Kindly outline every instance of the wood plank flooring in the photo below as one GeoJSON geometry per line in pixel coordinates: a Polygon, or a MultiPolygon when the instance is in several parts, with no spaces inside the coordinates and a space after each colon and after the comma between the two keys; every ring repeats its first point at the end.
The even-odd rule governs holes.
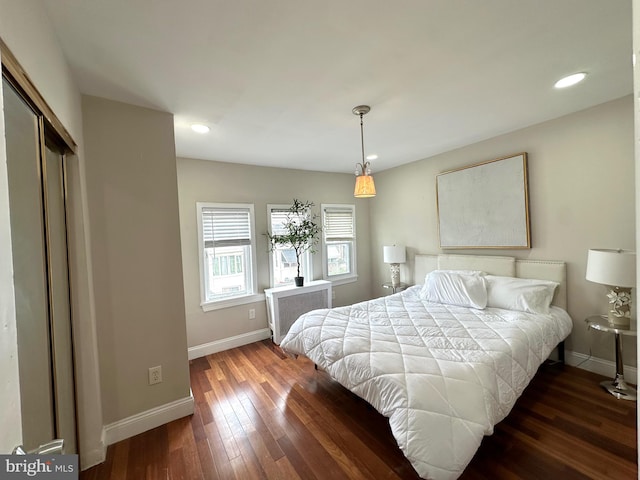
{"type": "MultiPolygon", "coordinates": [[[[365,402],[346,390],[304,358],[293,359],[286,356],[268,340],[193,360],[190,366],[192,388],[196,404],[195,414],[110,446],[104,463],[81,473],[81,480],[113,479],[118,480],[311,479],[418,479],[417,474],[398,448],[388,426],[388,421],[365,402]]],[[[461,479],[637,479],[636,403],[614,398],[599,387],[600,376],[571,367],[544,365],[507,418],[496,427],[493,435],[486,438],[461,479]]]]}

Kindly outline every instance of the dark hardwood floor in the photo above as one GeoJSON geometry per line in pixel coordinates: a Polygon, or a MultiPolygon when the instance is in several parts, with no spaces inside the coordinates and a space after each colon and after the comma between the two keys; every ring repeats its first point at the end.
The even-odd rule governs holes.
{"type": "MultiPolygon", "coordinates": [[[[116,479],[128,480],[155,479],[332,479],[418,479],[416,473],[397,447],[386,420],[365,402],[346,390],[304,358],[293,359],[286,356],[268,340],[191,361],[191,382],[196,404],[195,414],[110,446],[105,463],[81,473],[81,480],[116,479]]],[[[603,377],[572,367],[543,365],[508,417],[496,427],[493,435],[486,438],[461,479],[637,479],[636,403],[613,398],[598,386],[603,377]]]]}

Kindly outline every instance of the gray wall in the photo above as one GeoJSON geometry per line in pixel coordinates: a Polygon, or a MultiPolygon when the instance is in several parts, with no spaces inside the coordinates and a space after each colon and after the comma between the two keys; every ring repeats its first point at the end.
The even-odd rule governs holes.
{"type": "Polygon", "coordinates": [[[91,233],[91,247],[104,423],[108,424],[190,395],[184,307],[173,118],[170,114],[98,98],[85,96],[82,103],[83,110],[88,204],[91,233]],[[162,365],[163,383],[148,386],[148,367],[162,365]]]}
{"type": "MultiPolygon", "coordinates": [[[[442,252],[439,247],[435,184],[435,175],[448,170],[524,151],[528,153],[529,192],[532,244],[531,250],[448,250],[453,253],[504,254],[524,258],[565,260],[568,266],[568,309],[574,321],[574,330],[566,345],[569,350],[613,360],[613,340],[611,336],[586,329],[584,320],[589,314],[606,312],[605,287],[584,280],[588,248],[616,248],[635,249],[633,99],[629,96],[593,108],[491,139],[460,149],[379,173],[375,176],[378,194],[371,202],[372,264],[375,294],[382,294],[381,283],[387,280],[388,270],[380,260],[383,244],[395,243],[407,245],[409,254],[442,252]]],[[[635,350],[635,339],[624,338],[630,352],[635,350]]],[[[625,363],[635,365],[635,354],[625,355],[625,363]]],[[[403,279],[411,278],[406,266],[402,271],[403,279]]]]}
{"type": "MultiPolygon", "coordinates": [[[[334,305],[343,305],[370,298],[369,202],[364,199],[354,199],[353,194],[355,179],[354,174],[338,174],[242,165],[228,163],[178,158],[178,174],[180,205],[180,228],[182,240],[182,260],[184,268],[184,292],[186,307],[188,346],[192,347],[267,328],[265,301],[257,303],[204,312],[200,306],[199,270],[196,213],[196,202],[253,203],[255,212],[259,293],[269,286],[269,257],[267,240],[263,233],[267,232],[267,204],[289,204],[295,198],[314,202],[317,214],[322,203],[335,203],[354,204],[356,208],[357,259],[358,281],[335,287],[334,305]],[[250,321],[248,313],[249,308],[256,309],[256,318],[250,321]]],[[[314,279],[322,278],[321,252],[314,254],[314,279]]]]}

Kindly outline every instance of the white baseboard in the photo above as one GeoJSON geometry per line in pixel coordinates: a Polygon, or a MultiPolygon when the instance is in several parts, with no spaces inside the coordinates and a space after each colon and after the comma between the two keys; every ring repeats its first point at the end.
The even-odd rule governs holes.
{"type": "Polygon", "coordinates": [[[265,328],[219,340],[195,346],[188,349],[188,356],[189,360],[199,358],[211,354],[263,340],[271,337],[271,332],[269,328],[265,328]]]}
{"type": "Polygon", "coordinates": [[[183,417],[194,414],[194,399],[192,393],[190,396],[175,401],[140,413],[105,426],[103,435],[105,445],[109,445],[144,432],[183,417]]]}
{"type": "MultiPolygon", "coordinates": [[[[565,358],[566,364],[587,370],[613,379],[615,377],[616,369],[615,362],[572,351],[565,351],[565,358]]],[[[637,384],[637,368],[626,365],[624,365],[624,379],[628,382],[635,385],[637,384]]]]}

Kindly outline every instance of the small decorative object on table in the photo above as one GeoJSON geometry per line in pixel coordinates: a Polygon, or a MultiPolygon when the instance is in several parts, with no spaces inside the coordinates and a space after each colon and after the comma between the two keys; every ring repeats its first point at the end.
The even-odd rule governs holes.
{"type": "Polygon", "coordinates": [[[631,288],[635,286],[636,274],[636,254],[632,251],[619,249],[615,250],[605,249],[590,249],[588,255],[586,279],[593,282],[606,285],[609,290],[607,294],[609,301],[608,321],[611,326],[629,327],[631,315],[631,288]]]}
{"type": "Polygon", "coordinates": [[[406,263],[406,251],[404,246],[391,245],[393,246],[383,246],[383,262],[390,264],[391,276],[391,282],[392,286],[396,287],[400,285],[400,263],[406,263]]]}
{"type": "Polygon", "coordinates": [[[609,381],[604,381],[600,383],[602,387],[617,398],[620,399],[635,401],[637,398],[637,391],[626,383],[624,379],[624,371],[622,341],[622,336],[637,336],[637,331],[628,327],[614,326],[609,323],[607,316],[601,315],[594,315],[587,318],[586,322],[589,328],[596,330],[610,333],[614,333],[615,339],[616,372],[614,380],[609,381]]]}

